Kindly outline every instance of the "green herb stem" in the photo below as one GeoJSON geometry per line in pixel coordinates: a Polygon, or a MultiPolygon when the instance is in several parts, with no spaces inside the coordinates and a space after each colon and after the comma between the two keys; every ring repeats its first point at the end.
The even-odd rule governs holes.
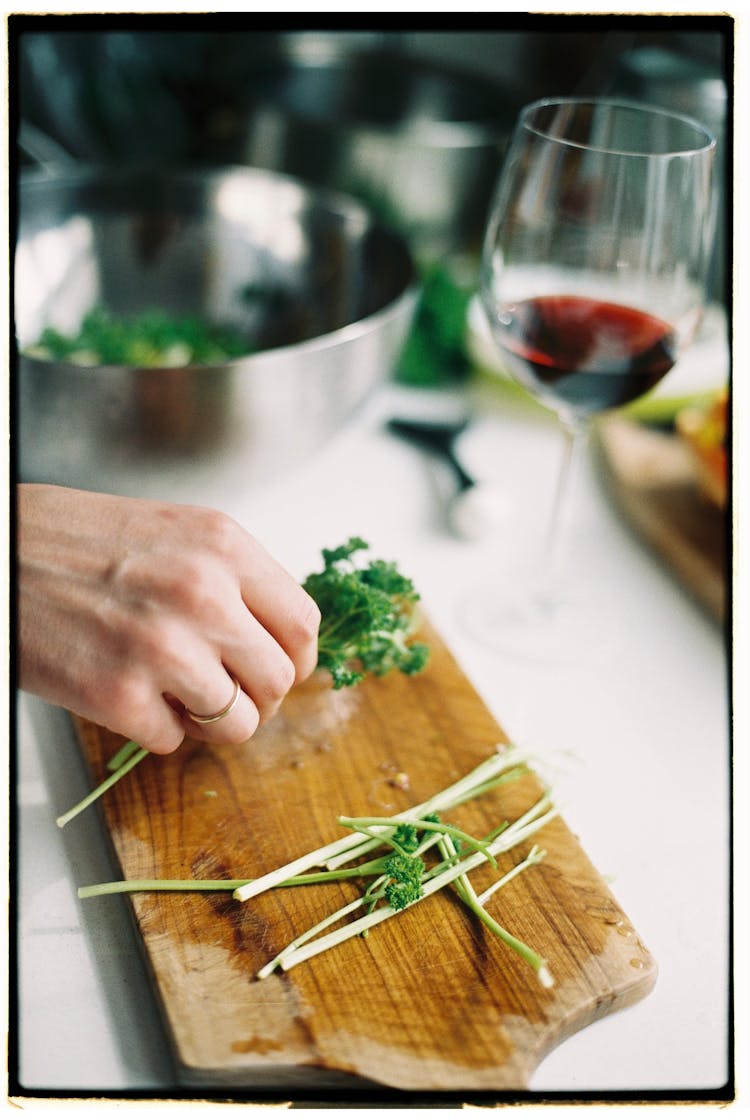
{"type": "Polygon", "coordinates": [[[120,748],[107,762],[107,769],[112,772],[119,770],[122,765],[136,752],[140,749],[138,744],[132,740],[127,740],[120,748]]]}
{"type": "MultiPolygon", "coordinates": [[[[513,867],[510,871],[494,882],[490,888],[478,896],[466,874],[459,875],[455,883],[456,890],[463,903],[481,920],[484,925],[522,958],[537,974],[544,987],[553,986],[553,981],[546,962],[538,953],[499,924],[485,909],[484,903],[492,894],[510,881],[521,872],[541,859],[544,853],[534,846],[526,858],[513,867]]],[[[441,846],[447,858],[455,854],[456,850],[451,837],[445,837],[441,842],[441,846]]]]}
{"type": "MultiPolygon", "coordinates": [[[[279,964],[285,971],[351,938],[364,933],[374,926],[402,912],[385,903],[361,918],[303,945],[287,954],[282,954],[279,964]]],[[[542,827],[558,813],[545,794],[524,816],[524,822],[517,830],[512,825],[491,846],[493,856],[508,849],[531,833],[542,827]]],[[[421,897],[409,903],[404,909],[417,904],[469,872],[486,861],[486,855],[478,850],[431,879],[425,878],[421,897]]],[[[514,949],[516,940],[487,914],[494,932],[506,934],[502,939],[514,949]]],[[[543,960],[528,949],[529,963],[534,963],[538,972],[544,968],[543,960]]],[[[541,971],[540,979],[546,983],[549,973],[541,971]]],[[[519,941],[517,951],[528,948],[519,941]]]]}
{"type": "Polygon", "coordinates": [[[478,901],[474,891],[464,892],[462,899],[467,906],[480,920],[489,929],[514,951],[536,972],[539,979],[544,987],[552,987],[554,983],[546,962],[538,953],[508,931],[495,920],[478,901]]]}
{"type": "MultiPolygon", "coordinates": [[[[390,819],[397,823],[410,816],[423,818],[431,813],[446,811],[466,802],[506,780],[506,774],[512,775],[514,779],[524,772],[525,768],[516,764],[520,753],[518,747],[512,746],[491,756],[462,778],[425,801],[401,813],[396,814],[390,819]]],[[[326,862],[326,868],[334,869],[354,858],[358,858],[377,846],[378,840],[357,841],[355,837],[349,837],[350,843],[341,854],[333,854],[326,862]]]]}
{"type": "MultiPolygon", "coordinates": [[[[481,841],[454,826],[428,818],[440,808],[469,799],[471,789],[486,790],[498,781],[498,773],[519,772],[513,749],[485,760],[469,774],[421,805],[393,817],[340,817],[338,822],[351,830],[348,835],[259,879],[144,879],[109,882],[79,888],[78,895],[83,899],[113,894],[152,891],[227,891],[240,900],[273,886],[289,887],[367,877],[374,879],[360,897],[344,905],[297,937],[256,974],[262,980],[277,968],[288,969],[354,936],[367,936],[371,928],[452,883],[462,901],[481,922],[532,967],[544,985],[553,982],[543,958],[508,931],[487,912],[484,904],[499,888],[545,855],[535,844],[525,858],[478,896],[468,877],[470,871],[486,862],[496,865],[495,856],[523,841],[554,817],[557,811],[546,793],[511,825],[506,820],[481,841]],[[363,846],[359,838],[364,832],[367,846],[389,846],[392,854],[352,864],[352,851],[361,853],[363,846]],[[424,833],[414,851],[407,851],[393,837],[400,825],[424,833]],[[442,860],[427,870],[418,856],[437,844],[442,860]],[[329,868],[323,860],[332,854],[346,856],[349,865],[329,868]],[[331,929],[363,906],[368,910],[362,917],[331,929]],[[462,854],[468,846],[472,854],[462,854]]],[[[78,811],[141,760],[147,752],[130,743],[130,756],[94,792],[70,813],[78,811]]]]}
{"type": "Polygon", "coordinates": [[[159,892],[188,892],[231,891],[247,882],[247,879],[227,880],[159,879],[134,879],[101,883],[77,888],[78,897],[84,899],[122,893],[159,892]]]}
{"type": "Polygon", "coordinates": [[[112,773],[101,783],[85,797],[68,811],[57,818],[56,822],[60,829],[95,801],[141,761],[150,753],[143,748],[138,748],[117,770],[112,773]]]}
{"type": "Polygon", "coordinates": [[[390,824],[373,829],[379,837],[363,843],[359,834],[350,832],[334,841],[300,857],[248,883],[235,891],[235,898],[239,901],[246,901],[278,885],[291,876],[299,874],[313,867],[325,867],[329,870],[334,870],[352,859],[372,850],[381,842],[382,835],[394,831],[397,824],[405,818],[418,817],[450,807],[455,797],[461,797],[477,783],[486,781],[491,776],[515,763],[517,757],[513,749],[501,753],[496,753],[478,765],[472,772],[418,806],[389,818],[390,824]]]}
{"type": "Polygon", "coordinates": [[[280,966],[285,958],[298,950],[307,943],[356,910],[369,903],[368,895],[363,895],[342,907],[301,934],[256,973],[257,979],[264,979],[280,966]]]}
{"type": "MultiPolygon", "coordinates": [[[[496,867],[496,862],[486,843],[476,839],[462,830],[443,822],[433,822],[411,815],[399,817],[402,824],[410,824],[417,828],[427,831],[438,832],[442,835],[447,835],[459,840],[476,851],[482,852],[491,863],[496,867]]],[[[337,821],[344,826],[355,830],[369,837],[373,837],[372,828],[390,824],[391,818],[357,818],[339,817],[337,821]]],[[[382,842],[381,836],[375,836],[378,842],[382,842]]]]}
{"type": "MultiPolygon", "coordinates": [[[[225,890],[234,891],[249,884],[253,879],[144,879],[122,880],[92,885],[78,889],[78,898],[88,898],[117,893],[130,893],[158,891],[167,892],[175,891],[196,892],[225,890]]],[[[323,870],[291,877],[278,884],[279,887],[314,885],[370,876],[382,872],[385,859],[382,857],[367,863],[333,872],[323,870]]]]}
{"type": "Polygon", "coordinates": [[[480,905],[484,905],[497,890],[504,886],[524,870],[529,867],[539,862],[545,858],[546,852],[534,845],[524,860],[518,863],[504,875],[500,878],[496,880],[477,897],[477,900],[480,905]]]}

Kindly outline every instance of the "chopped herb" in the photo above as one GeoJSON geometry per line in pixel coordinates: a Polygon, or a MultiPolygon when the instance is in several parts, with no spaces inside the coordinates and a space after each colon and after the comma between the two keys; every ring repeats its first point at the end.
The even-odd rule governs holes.
{"type": "Polygon", "coordinates": [[[142,368],[183,367],[191,365],[219,363],[251,353],[254,347],[241,333],[229,327],[212,325],[199,316],[179,316],[156,310],[149,310],[130,318],[118,316],[103,308],[93,308],[84,318],[77,333],[66,335],[51,327],[45,329],[36,343],[25,350],[28,356],[51,361],[62,361],[85,366],[118,365],[142,368]]]}
{"type": "Polygon", "coordinates": [[[495,892],[546,855],[535,844],[524,858],[477,896],[468,876],[477,866],[496,865],[496,855],[510,850],[527,839],[557,815],[556,808],[546,793],[513,823],[503,822],[483,839],[475,839],[456,827],[441,823],[437,809],[449,809],[482,795],[502,782],[517,778],[527,770],[514,747],[498,751],[468,774],[422,804],[389,818],[337,818],[349,831],[344,837],[253,880],[134,880],[99,884],[78,889],[79,898],[132,891],[232,891],[235,900],[245,901],[265,891],[351,879],[369,880],[369,885],[355,898],[300,934],[256,973],[261,981],[279,968],[285,971],[353,937],[367,936],[371,928],[450,885],[467,908],[496,936],[531,967],[544,987],[554,984],[546,961],[533,949],[508,931],[487,911],[486,904],[495,892]],[[385,848],[386,853],[362,862],[367,851],[385,848]],[[365,912],[358,918],[345,921],[358,910],[365,912]],[[434,856],[429,866],[426,858],[430,852],[434,856]]]}

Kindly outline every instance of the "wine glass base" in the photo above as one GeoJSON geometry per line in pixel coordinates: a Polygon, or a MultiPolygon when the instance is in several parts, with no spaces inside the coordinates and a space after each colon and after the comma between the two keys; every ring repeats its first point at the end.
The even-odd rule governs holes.
{"type": "Polygon", "coordinates": [[[488,585],[475,587],[459,606],[466,634],[493,652],[512,659],[551,665],[570,664],[603,657],[612,649],[614,636],[607,624],[604,604],[582,590],[557,590],[553,595],[513,578],[504,590],[495,582],[488,585]]]}

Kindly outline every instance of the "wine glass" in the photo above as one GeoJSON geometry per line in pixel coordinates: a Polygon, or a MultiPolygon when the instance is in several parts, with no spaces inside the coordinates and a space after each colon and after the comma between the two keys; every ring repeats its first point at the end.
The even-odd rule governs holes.
{"type": "Polygon", "coordinates": [[[473,591],[472,630],[495,646],[514,653],[565,658],[603,630],[597,604],[588,602],[584,589],[564,580],[560,562],[560,517],[574,451],[584,442],[592,416],[622,405],[649,391],[666,375],[696,331],[701,316],[713,228],[714,199],[712,169],[715,141],[703,126],[689,118],[639,104],[603,99],[566,98],[537,100],[521,111],[503,166],[488,219],[481,264],[480,295],[494,341],[508,373],[558,416],[565,439],[565,454],[555,494],[546,545],[522,578],[499,573],[487,593],[473,591]]]}

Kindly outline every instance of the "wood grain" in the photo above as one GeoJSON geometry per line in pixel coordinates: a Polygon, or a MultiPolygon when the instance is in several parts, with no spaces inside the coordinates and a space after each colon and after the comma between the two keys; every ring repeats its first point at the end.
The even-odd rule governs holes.
{"type": "Polygon", "coordinates": [[[702,493],[694,460],[687,448],[677,436],[648,427],[615,415],[597,426],[598,446],[606,480],[622,512],[642,537],[667,564],[686,588],[718,622],[723,622],[726,616],[727,586],[727,526],[725,512],[702,493]]]}
{"type": "MultiPolygon", "coordinates": [[[[373,930],[289,971],[258,982],[254,973],[297,934],[355,895],[352,884],[279,889],[242,904],[226,893],[143,893],[128,895],[184,1082],[249,1087],[337,1084],[338,1078],[408,1090],[522,1090],[544,1053],[580,1028],[647,995],[657,978],[654,960],[564,821],[557,818],[534,837],[547,850],[547,858],[509,883],[489,904],[496,919],[546,957],[557,984],[544,990],[528,966],[468,914],[448,888],[373,930]]],[[[209,747],[188,741],[172,756],[147,758],[99,802],[124,878],[251,878],[341,835],[338,814],[392,814],[421,801],[472,769],[507,738],[440,638],[428,625],[423,635],[433,648],[430,664],[421,675],[408,679],[395,674],[335,693],[320,675],[291,692],[276,719],[242,747],[209,747]],[[394,778],[407,774],[407,790],[394,778]]],[[[544,789],[532,773],[452,812],[450,819],[478,836],[529,808],[544,789]]],[[[76,725],[95,782],[122,740],[80,720],[76,725]]],[[[529,842],[500,860],[508,868],[528,852],[529,842]]],[[[95,914],[96,897],[85,902],[95,914]]]]}

